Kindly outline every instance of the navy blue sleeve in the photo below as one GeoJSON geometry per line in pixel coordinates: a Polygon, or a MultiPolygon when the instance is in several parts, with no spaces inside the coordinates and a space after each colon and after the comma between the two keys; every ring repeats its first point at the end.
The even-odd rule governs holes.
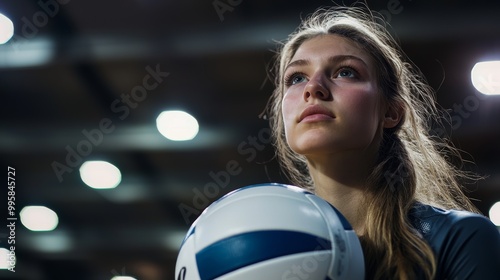
{"type": "Polygon", "coordinates": [[[440,249],[440,260],[438,264],[438,276],[441,275],[443,279],[451,279],[449,280],[462,279],[500,279],[500,233],[494,224],[488,219],[482,216],[473,214],[463,215],[458,214],[452,218],[451,228],[449,230],[440,249]]]}

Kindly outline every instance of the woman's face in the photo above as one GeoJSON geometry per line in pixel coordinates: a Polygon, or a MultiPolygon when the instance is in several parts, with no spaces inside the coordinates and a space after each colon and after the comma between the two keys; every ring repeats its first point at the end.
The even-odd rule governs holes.
{"type": "Polygon", "coordinates": [[[315,37],[307,40],[300,46],[286,68],[283,79],[284,85],[284,95],[282,105],[282,110],[287,141],[292,150],[303,155],[323,155],[348,151],[363,151],[378,144],[383,120],[382,101],[376,82],[376,71],[374,63],[369,54],[348,39],[337,35],[330,34],[315,37]]]}

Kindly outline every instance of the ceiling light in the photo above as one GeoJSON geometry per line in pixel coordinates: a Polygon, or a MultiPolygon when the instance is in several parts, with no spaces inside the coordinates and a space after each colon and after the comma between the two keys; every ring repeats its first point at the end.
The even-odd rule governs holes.
{"type": "Polygon", "coordinates": [[[27,228],[32,231],[52,231],[57,227],[58,223],[58,217],[56,213],[52,210],[44,206],[25,206],[20,212],[20,218],[23,225],[27,228]]]}
{"type": "Polygon", "coordinates": [[[500,61],[487,61],[476,63],[471,71],[471,78],[473,86],[481,93],[487,95],[500,95],[500,61]]]}
{"type": "Polygon", "coordinates": [[[194,117],[187,113],[183,111],[177,111],[164,111],[157,117],[156,121],[157,127],[160,133],[165,137],[171,140],[176,141],[185,141],[193,139],[197,134],[199,130],[199,126],[197,121],[194,117]]]}
{"type": "Polygon", "coordinates": [[[492,205],[492,206],[489,211],[489,217],[492,222],[497,226],[500,226],[500,201],[499,201],[492,205]]]}
{"type": "Polygon", "coordinates": [[[12,21],[7,17],[2,14],[0,14],[0,44],[4,44],[9,41],[12,37],[14,33],[14,27],[12,21]]]}
{"type": "Polygon", "coordinates": [[[117,167],[110,163],[105,161],[87,161],[83,163],[79,170],[82,181],[90,187],[97,189],[107,189],[114,188],[120,184],[121,180],[121,175],[120,171],[117,167]]]}

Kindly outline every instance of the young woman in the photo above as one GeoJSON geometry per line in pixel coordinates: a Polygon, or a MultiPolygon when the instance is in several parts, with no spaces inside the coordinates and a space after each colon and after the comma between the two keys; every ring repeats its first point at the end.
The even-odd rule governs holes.
{"type": "Polygon", "coordinates": [[[368,279],[499,279],[500,275],[500,234],[494,225],[485,217],[478,213],[462,191],[459,182],[470,177],[447,161],[450,156],[459,154],[452,146],[431,135],[431,124],[439,123],[439,114],[432,91],[417,70],[403,59],[403,53],[382,24],[365,7],[321,9],[303,22],[280,49],[276,69],[276,88],[270,100],[266,113],[273,129],[275,144],[280,162],[293,184],[309,189],[332,204],[344,214],[359,236],[365,256],[366,275],[368,279]]]}

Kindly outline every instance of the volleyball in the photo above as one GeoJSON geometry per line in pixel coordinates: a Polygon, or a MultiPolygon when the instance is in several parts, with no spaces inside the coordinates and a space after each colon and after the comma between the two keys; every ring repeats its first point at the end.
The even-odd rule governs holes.
{"type": "Polygon", "coordinates": [[[327,280],[348,279],[352,280],[364,279],[364,258],[358,237],[342,214],[329,203],[317,196],[298,187],[281,184],[270,183],[247,186],[229,193],[208,206],[188,230],[178,254],[175,270],[176,280],[208,280],[212,279],[229,280],[272,280],[276,279],[293,280],[310,279],[327,280]]]}

